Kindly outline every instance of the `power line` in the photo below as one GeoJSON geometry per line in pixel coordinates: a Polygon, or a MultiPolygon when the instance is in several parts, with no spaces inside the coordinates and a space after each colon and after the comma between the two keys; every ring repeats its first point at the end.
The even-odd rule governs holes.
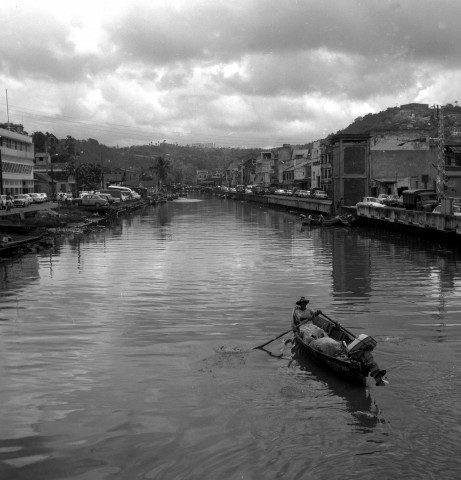
{"type": "Polygon", "coordinates": [[[62,129],[62,125],[67,125],[68,127],[87,135],[92,132],[96,131],[103,135],[124,137],[124,140],[152,141],[153,137],[172,137],[169,143],[219,143],[225,146],[237,146],[238,143],[244,143],[247,148],[251,148],[250,145],[256,148],[263,148],[262,145],[279,145],[284,143],[299,144],[305,144],[310,142],[305,139],[301,140],[284,137],[277,138],[269,137],[249,137],[220,134],[206,134],[201,132],[195,133],[184,133],[169,130],[159,131],[151,130],[146,127],[135,127],[128,125],[109,123],[102,123],[89,120],[79,120],[74,117],[63,115],[49,115],[35,110],[13,106],[8,107],[15,112],[17,116],[25,117],[40,125],[62,129]]]}

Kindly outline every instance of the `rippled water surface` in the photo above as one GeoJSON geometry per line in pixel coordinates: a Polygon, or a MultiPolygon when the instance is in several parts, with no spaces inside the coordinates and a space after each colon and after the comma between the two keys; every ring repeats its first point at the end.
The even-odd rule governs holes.
{"type": "Polygon", "coordinates": [[[0,264],[0,478],[45,480],[154,479],[208,479],[459,478],[461,430],[461,279],[459,254],[424,242],[374,230],[319,227],[302,228],[295,215],[230,200],[196,197],[147,208],[97,233],[63,239],[52,251],[0,264]],[[379,342],[374,354],[381,367],[388,369],[389,386],[356,387],[343,382],[291,351],[290,333],[267,346],[267,351],[251,349],[289,329],[292,304],[303,294],[311,298],[311,304],[358,333],[372,334],[379,342]]]}

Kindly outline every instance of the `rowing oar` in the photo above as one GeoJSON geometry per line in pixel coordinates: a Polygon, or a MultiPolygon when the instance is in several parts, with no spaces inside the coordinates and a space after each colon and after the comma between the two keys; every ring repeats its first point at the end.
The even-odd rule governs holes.
{"type": "MultiPolygon", "coordinates": [[[[290,329],[284,332],[276,337],[265,343],[261,345],[255,347],[252,349],[260,349],[271,343],[276,340],[285,335],[293,330],[293,328],[290,328],[290,329]]],[[[298,324],[298,327],[306,323],[312,319],[308,319],[298,324]]]]}

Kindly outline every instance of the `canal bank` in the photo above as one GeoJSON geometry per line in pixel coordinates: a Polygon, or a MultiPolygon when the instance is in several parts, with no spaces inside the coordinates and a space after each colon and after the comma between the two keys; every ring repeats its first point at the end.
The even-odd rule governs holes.
{"type": "Polygon", "coordinates": [[[461,216],[445,215],[389,207],[357,206],[345,206],[335,209],[331,200],[319,200],[306,198],[272,195],[260,195],[237,193],[232,196],[235,200],[246,201],[265,205],[269,207],[276,208],[307,214],[321,214],[327,217],[334,214],[351,215],[356,219],[355,226],[369,226],[380,229],[396,232],[446,244],[459,245],[461,237],[461,216]]]}
{"type": "Polygon", "coordinates": [[[113,219],[139,209],[148,204],[143,200],[132,200],[104,208],[100,207],[83,207],[75,205],[52,202],[41,204],[34,204],[25,208],[0,211],[0,258],[7,258],[30,252],[35,252],[52,246],[54,242],[54,237],[69,234],[85,234],[105,226],[113,219]]]}

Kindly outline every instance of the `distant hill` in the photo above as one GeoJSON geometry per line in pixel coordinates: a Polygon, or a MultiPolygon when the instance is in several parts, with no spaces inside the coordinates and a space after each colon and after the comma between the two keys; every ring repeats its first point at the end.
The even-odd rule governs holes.
{"type": "MultiPolygon", "coordinates": [[[[398,107],[392,107],[380,112],[373,114],[371,113],[361,117],[356,118],[351,124],[336,133],[353,134],[367,133],[379,131],[382,132],[401,130],[409,131],[413,130],[426,131],[428,135],[434,137],[438,136],[438,118],[439,110],[426,104],[409,104],[398,107]]],[[[461,130],[461,107],[448,104],[443,107],[445,139],[458,134],[461,130]]]]}

